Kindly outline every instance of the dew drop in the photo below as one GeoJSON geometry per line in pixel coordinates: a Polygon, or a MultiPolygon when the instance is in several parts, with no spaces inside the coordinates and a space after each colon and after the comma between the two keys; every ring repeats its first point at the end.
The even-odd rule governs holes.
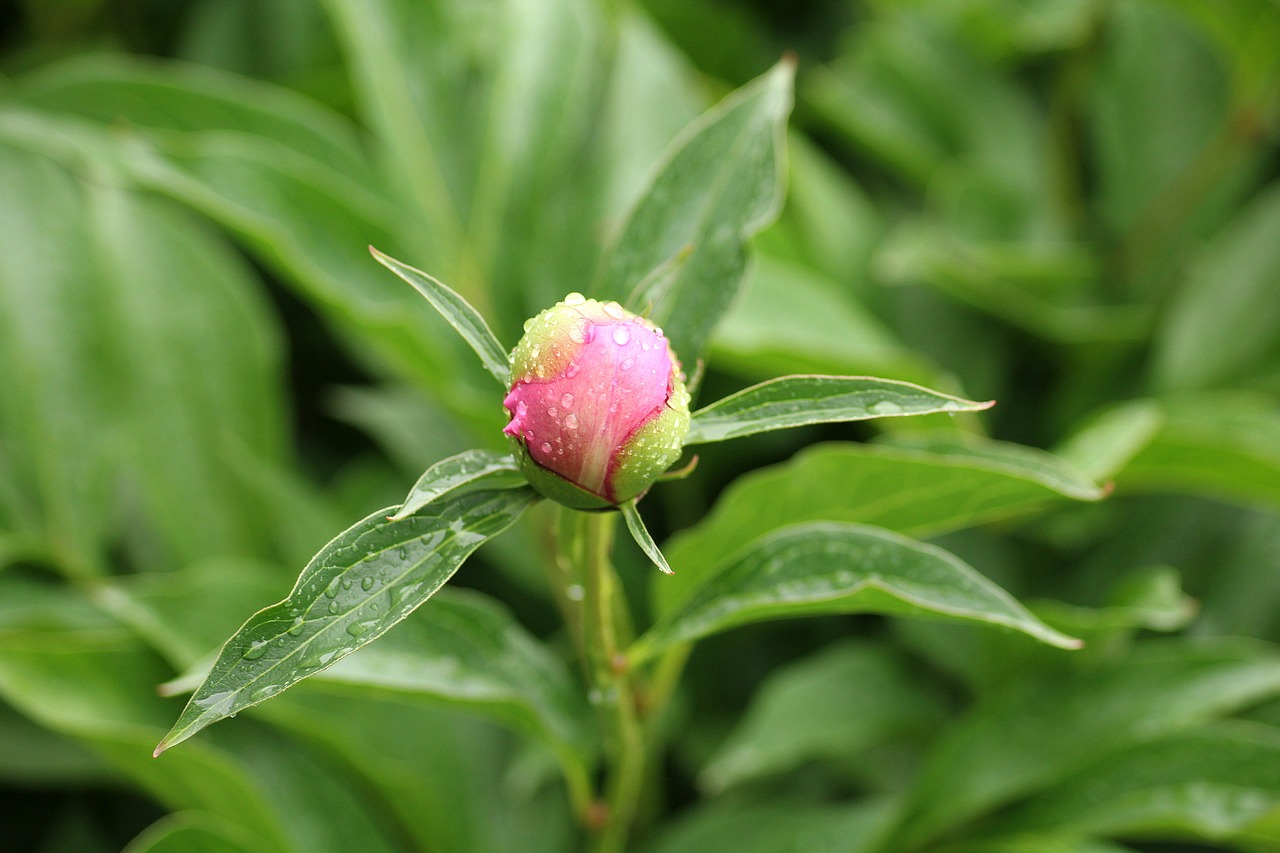
{"type": "Polygon", "coordinates": [[[340,583],[340,578],[335,577],[324,590],[324,595],[333,600],[338,594],[340,583]]]}
{"type": "Polygon", "coordinates": [[[872,414],[881,415],[893,415],[902,413],[902,409],[898,404],[888,401],[879,401],[868,406],[868,412],[872,414]]]}
{"type": "Polygon", "coordinates": [[[300,615],[293,620],[292,626],[288,629],[288,633],[293,636],[297,636],[301,634],[304,628],[305,621],[300,615]]]}
{"type": "Polygon", "coordinates": [[[612,335],[613,342],[620,346],[624,346],[629,343],[631,335],[627,326],[623,325],[614,328],[612,335]]]}
{"type": "Polygon", "coordinates": [[[572,394],[565,392],[560,399],[561,406],[567,411],[573,407],[574,399],[572,394]]]}
{"type": "Polygon", "coordinates": [[[349,578],[344,578],[341,582],[341,589],[346,590],[351,589],[353,585],[353,581],[349,578]]]}
{"type": "Polygon", "coordinates": [[[270,641],[262,640],[252,641],[242,654],[243,658],[247,660],[254,660],[263,656],[270,641]]]}
{"type": "Polygon", "coordinates": [[[400,561],[406,561],[409,557],[407,549],[401,546],[397,551],[397,556],[400,561]]]}
{"type": "Polygon", "coordinates": [[[621,305],[613,301],[609,301],[602,304],[603,310],[610,316],[616,319],[623,320],[627,319],[627,312],[623,309],[621,305]]]}
{"type": "Polygon", "coordinates": [[[372,589],[376,582],[374,578],[370,577],[365,577],[361,582],[361,586],[362,590],[367,592],[372,589]]]}
{"type": "Polygon", "coordinates": [[[331,614],[337,614],[340,610],[339,604],[335,601],[330,603],[328,607],[328,612],[331,614]]]}
{"type": "Polygon", "coordinates": [[[582,321],[571,324],[568,330],[568,334],[571,340],[579,344],[583,344],[587,343],[592,339],[593,335],[591,328],[586,321],[582,321]]]}
{"type": "Polygon", "coordinates": [[[566,378],[574,378],[580,371],[580,366],[575,362],[570,362],[566,370],[566,378]]]}
{"type": "Polygon", "coordinates": [[[565,588],[565,595],[569,600],[577,602],[583,600],[585,596],[585,590],[583,586],[579,584],[571,584],[565,588]]]}
{"type": "Polygon", "coordinates": [[[534,433],[532,429],[527,429],[524,434],[526,441],[531,442],[534,440],[534,433]]]}
{"type": "Polygon", "coordinates": [[[534,320],[535,319],[531,318],[524,321],[523,326],[523,330],[526,332],[530,331],[534,324],[534,320]]]}
{"type": "Polygon", "coordinates": [[[579,427],[579,422],[576,414],[570,412],[565,421],[565,427],[570,430],[575,430],[579,427]]]}
{"type": "Polygon", "coordinates": [[[549,453],[552,449],[552,445],[548,442],[542,442],[541,449],[543,453],[549,453]]]}
{"type": "Polygon", "coordinates": [[[634,359],[629,357],[623,360],[620,364],[620,369],[625,371],[626,370],[630,370],[634,365],[634,359]]]}
{"type": "Polygon", "coordinates": [[[559,414],[559,410],[554,407],[548,407],[547,412],[548,415],[553,418],[557,418],[559,414]]]}
{"type": "Polygon", "coordinates": [[[563,299],[563,305],[572,306],[584,304],[587,301],[584,295],[578,292],[571,292],[563,299]]]}

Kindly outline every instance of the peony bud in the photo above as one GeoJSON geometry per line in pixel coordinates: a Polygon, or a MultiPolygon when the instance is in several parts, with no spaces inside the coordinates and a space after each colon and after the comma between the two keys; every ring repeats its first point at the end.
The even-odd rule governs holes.
{"type": "Polygon", "coordinates": [[[516,458],[527,478],[545,496],[577,509],[600,509],[620,504],[642,494],[680,455],[689,424],[689,398],[679,364],[661,330],[613,302],[602,303],[575,293],[525,323],[525,333],[511,354],[512,389],[503,402],[511,418],[503,431],[511,437],[516,458]]]}

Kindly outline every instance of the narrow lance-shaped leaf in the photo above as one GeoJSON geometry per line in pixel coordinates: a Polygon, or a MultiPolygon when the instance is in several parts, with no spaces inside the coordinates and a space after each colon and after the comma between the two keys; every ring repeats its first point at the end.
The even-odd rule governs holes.
{"type": "Polygon", "coordinates": [[[629,531],[636,542],[659,570],[668,575],[673,574],[672,570],[644,524],[643,520],[639,514],[635,500],[620,505],[620,509],[629,531]]]}
{"type": "Polygon", "coordinates": [[[918,538],[1019,515],[1064,499],[1100,500],[1105,492],[1048,453],[1007,443],[970,438],[959,444],[939,431],[924,434],[892,435],[895,445],[842,443],[821,444],[806,449],[783,464],[757,469],[737,479],[719,496],[712,511],[698,523],[683,530],[663,544],[667,555],[681,570],[675,578],[654,578],[652,601],[658,612],[664,612],[709,575],[727,554],[726,543],[746,543],[785,525],[819,521],[852,522],[873,525],[918,538]]]}
{"type": "Polygon", "coordinates": [[[699,358],[711,330],[737,294],[747,268],[746,241],[775,218],[783,197],[785,123],[791,108],[794,62],[784,61],[699,118],[677,139],[661,168],[633,207],[607,259],[593,294],[625,303],[632,311],[643,312],[664,329],[677,353],[690,364],[699,358]],[[670,271],[656,275],[650,273],[665,266],[670,271]],[[667,266],[672,257],[680,259],[676,266],[667,266]]]}
{"type": "Polygon", "coordinates": [[[629,653],[633,663],[645,660],[668,648],[745,624],[777,618],[863,612],[957,619],[1008,627],[1060,648],[1079,648],[1080,641],[1057,632],[1038,620],[1011,596],[949,552],[881,529],[854,524],[816,523],[786,527],[758,540],[725,563],[635,642],[629,653]]]}
{"type": "Polygon", "coordinates": [[[978,411],[991,407],[995,401],[974,402],[901,381],[863,377],[802,375],[782,377],[764,382],[724,398],[693,413],[686,446],[725,440],[762,432],[811,424],[853,421],[882,417],[978,411]]]}
{"type": "Polygon", "coordinates": [[[511,454],[482,450],[469,450],[433,464],[421,475],[398,510],[388,518],[394,522],[408,517],[443,495],[463,489],[471,490],[515,487],[526,483],[511,454]]]}
{"type": "Polygon", "coordinates": [[[335,538],[306,566],[288,598],[255,614],[224,645],[208,677],[189,702],[174,727],[156,749],[157,754],[212,723],[273,696],[295,683],[325,668],[378,637],[434,594],[476,548],[511,525],[538,497],[530,488],[498,491],[484,491],[446,497],[409,518],[389,522],[390,508],[375,512],[335,538]]]}
{"type": "Polygon", "coordinates": [[[507,352],[501,345],[483,317],[460,295],[428,274],[394,259],[371,246],[370,251],[373,257],[420,292],[432,305],[459,333],[480,357],[485,368],[505,387],[509,384],[509,368],[507,352]]]}

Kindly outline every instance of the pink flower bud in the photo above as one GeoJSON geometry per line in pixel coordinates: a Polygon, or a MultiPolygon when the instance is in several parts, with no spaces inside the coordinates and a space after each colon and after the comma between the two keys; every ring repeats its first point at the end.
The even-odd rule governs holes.
{"type": "Polygon", "coordinates": [[[511,354],[513,387],[503,402],[511,418],[503,432],[510,436],[517,460],[529,481],[546,496],[576,509],[597,509],[618,505],[643,493],[680,455],[689,424],[689,400],[680,366],[661,330],[613,302],[602,303],[575,293],[525,323],[525,334],[511,354]]]}

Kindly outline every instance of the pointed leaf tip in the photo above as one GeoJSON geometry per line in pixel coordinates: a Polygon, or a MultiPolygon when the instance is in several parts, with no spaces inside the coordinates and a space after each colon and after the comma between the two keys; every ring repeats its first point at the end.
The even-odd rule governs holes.
{"type": "Polygon", "coordinates": [[[510,381],[507,351],[496,338],[481,314],[458,293],[427,273],[401,262],[370,246],[371,255],[382,265],[418,291],[462,337],[480,358],[484,367],[505,389],[510,381]]]}
{"type": "Polygon", "coordinates": [[[638,512],[636,501],[633,500],[619,506],[629,531],[636,542],[653,563],[663,574],[670,575],[674,573],[646,528],[638,512]]]}

